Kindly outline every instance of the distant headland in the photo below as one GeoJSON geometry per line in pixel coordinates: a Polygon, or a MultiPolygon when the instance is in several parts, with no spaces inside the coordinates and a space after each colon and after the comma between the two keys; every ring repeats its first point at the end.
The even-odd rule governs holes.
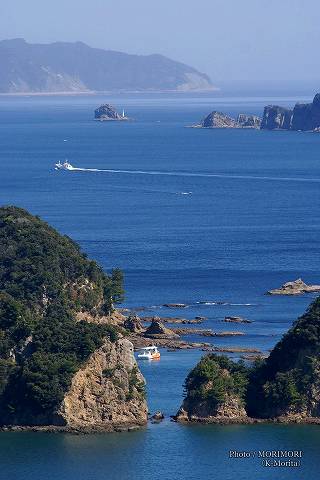
{"type": "Polygon", "coordinates": [[[121,52],[93,48],[81,42],[57,42],[49,44],[28,44],[23,38],[0,41],[1,70],[0,75],[0,94],[45,94],[62,93],[67,94],[107,92],[173,92],[206,91],[216,90],[208,76],[192,67],[157,54],[149,55],[132,55],[121,52]]]}

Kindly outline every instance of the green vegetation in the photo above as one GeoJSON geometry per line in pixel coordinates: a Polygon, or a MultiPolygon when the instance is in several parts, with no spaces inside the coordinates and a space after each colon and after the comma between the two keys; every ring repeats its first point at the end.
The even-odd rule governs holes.
{"type": "Polygon", "coordinates": [[[254,365],[250,367],[240,362],[236,363],[223,356],[211,355],[206,355],[190,373],[185,381],[186,399],[191,409],[205,401],[213,408],[224,402],[227,395],[237,396],[243,404],[249,416],[259,418],[272,418],[291,413],[306,413],[310,416],[320,417],[320,405],[319,401],[320,389],[320,296],[311,305],[306,313],[294,323],[292,327],[275,346],[267,359],[256,361],[254,365]]]}
{"type": "Polygon", "coordinates": [[[316,383],[319,376],[320,332],[320,298],[317,298],[311,305],[305,314],[296,321],[293,326],[283,337],[274,348],[266,360],[255,365],[250,374],[250,385],[247,396],[248,411],[252,416],[271,417],[282,415],[289,411],[296,412],[307,408],[312,395],[312,386],[316,383]]]}
{"type": "Polygon", "coordinates": [[[239,397],[243,402],[245,397],[247,382],[247,370],[245,366],[242,362],[236,363],[232,361],[225,356],[219,356],[215,354],[209,354],[202,358],[195,368],[189,374],[185,382],[185,390],[188,402],[191,407],[199,403],[205,401],[213,410],[225,400],[227,395],[239,397]]]}
{"type": "Polygon", "coordinates": [[[135,395],[135,390],[141,398],[144,398],[146,394],[145,389],[145,383],[139,379],[138,374],[138,367],[134,366],[131,371],[129,377],[129,390],[126,398],[128,401],[132,399],[135,395]]]}
{"type": "Polygon", "coordinates": [[[92,315],[107,315],[113,312],[114,304],[123,300],[122,273],[115,269],[109,277],[94,261],[88,260],[80,250],[78,245],[66,236],[62,236],[44,222],[21,209],[13,207],[0,208],[0,416],[0,423],[10,422],[10,418],[54,412],[61,402],[74,374],[94,351],[101,346],[106,336],[113,342],[117,337],[116,330],[110,325],[90,323],[83,321],[76,321],[76,313],[83,312],[92,315]]]}

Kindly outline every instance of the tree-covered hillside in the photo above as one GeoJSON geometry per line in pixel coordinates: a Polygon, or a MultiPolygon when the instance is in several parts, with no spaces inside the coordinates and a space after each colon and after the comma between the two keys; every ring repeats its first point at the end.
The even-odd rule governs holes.
{"type": "Polygon", "coordinates": [[[311,305],[305,314],[298,319],[291,328],[276,345],[267,359],[258,361],[252,366],[246,365],[214,355],[206,355],[190,373],[185,381],[186,397],[182,406],[183,410],[182,420],[203,417],[214,417],[218,409],[224,407],[230,395],[237,401],[239,405],[243,405],[247,416],[252,418],[271,419],[280,417],[285,421],[304,421],[304,419],[320,418],[320,296],[311,305]],[[203,406],[206,406],[205,415],[203,406]]]}
{"type": "Polygon", "coordinates": [[[90,315],[93,320],[112,313],[114,303],[121,301],[123,295],[121,271],[116,270],[108,277],[94,261],[87,259],[76,243],[66,236],[62,236],[46,223],[22,209],[14,207],[2,207],[0,211],[0,423],[28,422],[30,416],[47,414],[55,411],[69,386],[73,375],[94,350],[101,346],[105,337],[109,337],[112,342],[117,338],[115,328],[106,323],[102,324],[77,321],[76,314],[80,312],[90,315]]]}

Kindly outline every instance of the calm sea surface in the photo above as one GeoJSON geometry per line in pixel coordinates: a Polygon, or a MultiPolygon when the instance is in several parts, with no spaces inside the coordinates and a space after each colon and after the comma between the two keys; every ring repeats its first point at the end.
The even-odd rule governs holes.
{"type": "MultiPolygon", "coordinates": [[[[145,314],[191,318],[196,315],[207,316],[203,328],[243,331],[245,335],[240,338],[214,338],[214,345],[252,347],[268,351],[311,302],[311,296],[289,298],[264,296],[265,291],[300,276],[307,282],[319,282],[320,135],[304,133],[239,130],[206,130],[185,128],[214,109],[234,115],[241,112],[260,114],[265,104],[278,102],[284,105],[294,103],[296,99],[278,99],[163,97],[87,97],[48,97],[0,98],[0,204],[14,204],[28,209],[80,243],[84,251],[108,271],[115,266],[122,268],[126,276],[126,307],[146,307],[145,314]],[[121,109],[135,120],[127,123],[97,123],[92,120],[94,108],[107,100],[121,109]],[[76,167],[114,170],[118,172],[62,172],[53,170],[54,163],[67,158],[76,167]],[[240,315],[255,321],[247,325],[227,325],[222,322],[225,315],[240,315]],[[189,306],[181,311],[161,307],[165,303],[185,303],[189,306]]],[[[84,480],[148,478],[152,480],[187,479],[283,479],[312,480],[318,477],[320,430],[318,426],[179,426],[169,421],[169,416],[176,412],[182,400],[184,377],[204,353],[199,351],[169,353],[163,350],[160,362],[140,364],[147,381],[150,412],[161,409],[168,418],[160,425],[151,425],[137,433],[81,436],[27,433],[0,433],[0,479],[75,479],[84,480]],[[258,458],[238,460],[228,458],[228,450],[281,449],[304,450],[301,468],[262,468],[258,458]]],[[[204,338],[190,335],[189,339],[198,341],[204,338]]]]}

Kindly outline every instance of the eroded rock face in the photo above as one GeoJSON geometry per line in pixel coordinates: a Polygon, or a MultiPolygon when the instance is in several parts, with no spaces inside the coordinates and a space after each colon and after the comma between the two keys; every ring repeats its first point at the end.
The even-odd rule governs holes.
{"type": "Polygon", "coordinates": [[[265,107],[262,121],[261,128],[270,130],[281,129],[299,131],[297,130],[306,131],[318,131],[320,124],[320,95],[319,93],[315,95],[312,103],[307,104],[297,103],[293,109],[284,108],[280,106],[270,105],[265,107]]]}
{"type": "Polygon", "coordinates": [[[273,105],[269,105],[265,107],[261,124],[261,129],[266,129],[270,130],[283,129],[289,130],[291,127],[293,111],[289,109],[278,106],[273,105]]]}
{"type": "Polygon", "coordinates": [[[239,114],[237,118],[237,123],[243,128],[260,128],[261,124],[261,118],[257,116],[253,115],[243,114],[239,114]]]}
{"type": "Polygon", "coordinates": [[[108,104],[104,104],[95,110],[95,118],[96,120],[105,121],[118,121],[129,120],[127,119],[129,118],[124,115],[120,115],[112,105],[108,104]]]}
{"type": "Polygon", "coordinates": [[[125,329],[129,330],[132,333],[141,333],[145,330],[143,326],[142,325],[140,318],[136,315],[131,315],[127,318],[126,318],[123,325],[125,329]]]}
{"type": "Polygon", "coordinates": [[[187,403],[184,403],[178,412],[176,418],[177,421],[184,422],[218,423],[229,423],[246,421],[247,415],[244,408],[237,397],[233,396],[227,396],[224,402],[215,408],[212,408],[209,402],[204,401],[199,403],[196,408],[190,409],[187,403]]]}
{"type": "Polygon", "coordinates": [[[103,346],[92,354],[85,366],[76,373],[72,381],[71,387],[65,396],[58,412],[59,423],[71,429],[94,431],[111,431],[120,427],[124,428],[144,425],[147,421],[147,405],[144,396],[144,378],[138,369],[134,356],[132,343],[126,339],[121,339],[114,343],[106,341],[103,346]]]}

